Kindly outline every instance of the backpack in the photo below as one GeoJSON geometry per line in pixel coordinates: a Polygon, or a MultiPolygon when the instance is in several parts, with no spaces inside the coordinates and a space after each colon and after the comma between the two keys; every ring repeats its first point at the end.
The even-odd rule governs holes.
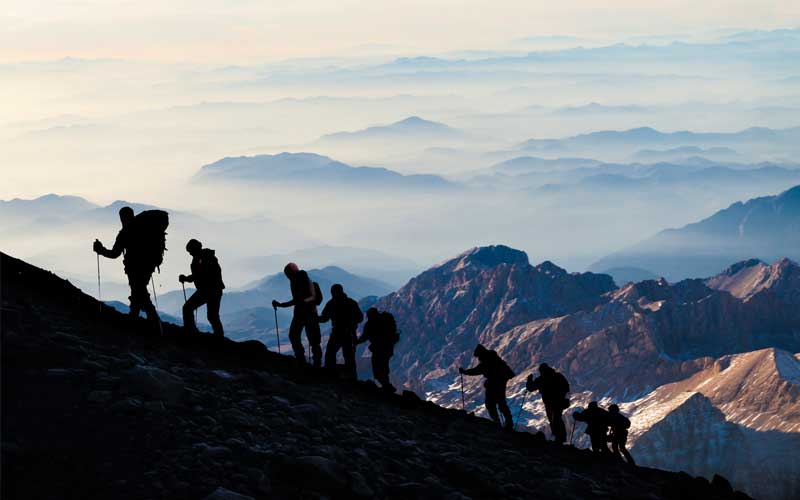
{"type": "Polygon", "coordinates": [[[205,279],[207,280],[209,285],[216,287],[225,288],[222,279],[222,270],[214,250],[210,249],[203,249],[203,260],[205,269],[203,271],[205,275],[205,279]]]}
{"type": "Polygon", "coordinates": [[[555,379],[556,379],[555,383],[559,394],[565,396],[570,391],[570,387],[568,382],[564,376],[560,373],[556,373],[555,379]]]}
{"type": "Polygon", "coordinates": [[[380,313],[381,317],[381,322],[387,339],[393,344],[399,343],[400,337],[395,318],[391,313],[385,311],[380,313]]]}
{"type": "Polygon", "coordinates": [[[320,286],[315,280],[313,283],[315,298],[315,305],[319,306],[320,305],[321,305],[323,301],[323,297],[322,292],[320,286]]]}
{"type": "Polygon", "coordinates": [[[515,375],[515,373],[503,359],[498,357],[498,358],[502,364],[503,377],[507,380],[508,380],[512,379],[515,375]]]}
{"type": "Polygon", "coordinates": [[[167,212],[162,210],[147,210],[136,215],[134,219],[134,232],[138,241],[137,244],[143,264],[150,265],[160,270],[160,266],[163,262],[164,253],[166,250],[166,230],[169,224],[169,217],[167,212]]]}

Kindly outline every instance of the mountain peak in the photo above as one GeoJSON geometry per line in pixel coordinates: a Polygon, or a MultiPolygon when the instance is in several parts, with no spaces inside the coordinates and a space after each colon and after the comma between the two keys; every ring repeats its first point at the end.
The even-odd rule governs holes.
{"type": "Polygon", "coordinates": [[[475,247],[461,254],[456,260],[465,263],[470,263],[475,264],[481,267],[495,267],[502,264],[515,265],[513,264],[524,265],[529,263],[528,257],[525,252],[503,245],[491,245],[482,247],[475,247]]]}
{"type": "Polygon", "coordinates": [[[555,277],[562,276],[568,274],[566,270],[556,265],[552,261],[547,260],[534,267],[537,271],[550,276],[555,277]]]}

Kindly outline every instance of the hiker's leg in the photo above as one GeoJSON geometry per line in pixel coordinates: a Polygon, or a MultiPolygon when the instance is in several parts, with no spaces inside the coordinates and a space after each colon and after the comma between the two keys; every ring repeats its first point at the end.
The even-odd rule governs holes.
{"type": "Polygon", "coordinates": [[[621,443],[620,445],[621,451],[629,465],[636,465],[634,460],[628,450],[625,443],[621,443]]]}
{"type": "Polygon", "coordinates": [[[381,384],[382,388],[389,390],[394,387],[390,383],[388,375],[388,358],[385,354],[373,352],[372,355],[372,365],[374,378],[381,384]]]}
{"type": "Polygon", "coordinates": [[[324,367],[330,369],[335,368],[336,364],[336,356],[339,349],[341,345],[340,339],[341,333],[334,330],[331,333],[328,340],[325,351],[325,360],[324,367]]]}
{"type": "Polygon", "coordinates": [[[498,384],[497,393],[498,403],[498,407],[505,420],[505,428],[513,428],[513,418],[509,407],[507,402],[506,395],[506,382],[501,383],[503,384],[498,384]]]}
{"type": "Polygon", "coordinates": [[[305,324],[306,335],[307,337],[311,348],[313,359],[314,367],[320,367],[322,363],[321,334],[318,319],[316,314],[310,314],[306,317],[305,324]]]}
{"type": "Polygon", "coordinates": [[[546,406],[548,419],[549,420],[552,433],[556,442],[561,443],[566,442],[567,438],[566,429],[561,410],[552,407],[548,408],[546,406]]]}
{"type": "Polygon", "coordinates": [[[289,339],[296,359],[305,362],[305,350],[301,338],[303,323],[302,319],[295,314],[292,319],[289,330],[289,339]]]}
{"type": "Polygon", "coordinates": [[[208,299],[206,303],[207,311],[207,318],[212,328],[214,335],[221,337],[225,336],[219,312],[220,310],[222,295],[222,290],[208,294],[208,299]]]}
{"type": "Polygon", "coordinates": [[[491,419],[499,424],[499,418],[498,414],[497,407],[498,402],[495,388],[491,385],[485,385],[485,406],[488,412],[491,419]]]}
{"type": "Polygon", "coordinates": [[[341,338],[341,345],[346,371],[349,376],[354,379],[356,378],[355,351],[353,342],[352,341],[352,332],[347,331],[342,333],[341,338]]]}
{"type": "Polygon", "coordinates": [[[143,308],[144,303],[143,302],[145,295],[147,298],[147,302],[149,302],[149,294],[147,290],[148,283],[143,278],[142,273],[138,272],[134,269],[126,269],[130,290],[129,302],[130,306],[130,315],[134,317],[138,317],[140,312],[143,308]]]}
{"type": "Polygon", "coordinates": [[[191,333],[196,333],[198,332],[194,317],[194,311],[203,305],[206,301],[204,294],[198,291],[195,291],[184,304],[182,308],[182,313],[184,328],[188,330],[191,333]]]}

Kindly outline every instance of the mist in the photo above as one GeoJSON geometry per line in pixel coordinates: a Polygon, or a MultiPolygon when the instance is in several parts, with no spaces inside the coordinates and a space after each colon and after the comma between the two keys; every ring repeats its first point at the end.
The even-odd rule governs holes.
{"type": "MultiPolygon", "coordinates": [[[[600,258],[663,230],[699,220],[737,201],[774,194],[800,183],[798,157],[800,30],[743,34],[676,37],[665,43],[569,38],[509,43],[473,51],[402,55],[394,47],[320,58],[244,65],[76,58],[0,65],[0,91],[9,97],[0,128],[3,178],[0,199],[29,199],[51,193],[80,196],[97,205],[95,214],[52,214],[58,221],[29,216],[6,217],[0,235],[3,250],[62,272],[81,283],[92,283],[96,269],[90,243],[97,237],[110,245],[118,227],[115,209],[99,210],[119,200],[161,207],[173,212],[161,288],[176,289],[175,277],[189,266],[182,246],[192,236],[218,251],[230,286],[237,287],[277,271],[251,268],[256,259],[326,246],[372,250],[410,263],[389,279],[399,286],[403,278],[475,245],[502,243],[527,251],[532,261],[551,260],[573,271],[581,271],[600,258]],[[202,168],[228,158],[254,157],[256,176],[233,171],[210,178],[199,175],[202,168]],[[310,152],[323,169],[304,175],[276,170],[274,155],[287,152],[292,162],[310,152]]],[[[121,265],[103,262],[109,293],[120,299],[125,287],[121,265]]]]}

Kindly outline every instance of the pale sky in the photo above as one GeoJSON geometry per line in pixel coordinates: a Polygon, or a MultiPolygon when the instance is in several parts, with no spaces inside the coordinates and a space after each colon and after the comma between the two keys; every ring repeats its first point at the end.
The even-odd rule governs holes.
{"type": "Polygon", "coordinates": [[[114,58],[170,62],[248,63],[298,57],[345,55],[372,45],[394,47],[399,52],[439,53],[452,50],[498,47],[522,36],[565,35],[613,40],[640,35],[708,33],[724,29],[769,29],[800,26],[800,2],[787,0],[569,0],[550,1],[532,0],[113,0],[2,0],[0,11],[0,62],[59,59],[63,57],[114,58]]]}

